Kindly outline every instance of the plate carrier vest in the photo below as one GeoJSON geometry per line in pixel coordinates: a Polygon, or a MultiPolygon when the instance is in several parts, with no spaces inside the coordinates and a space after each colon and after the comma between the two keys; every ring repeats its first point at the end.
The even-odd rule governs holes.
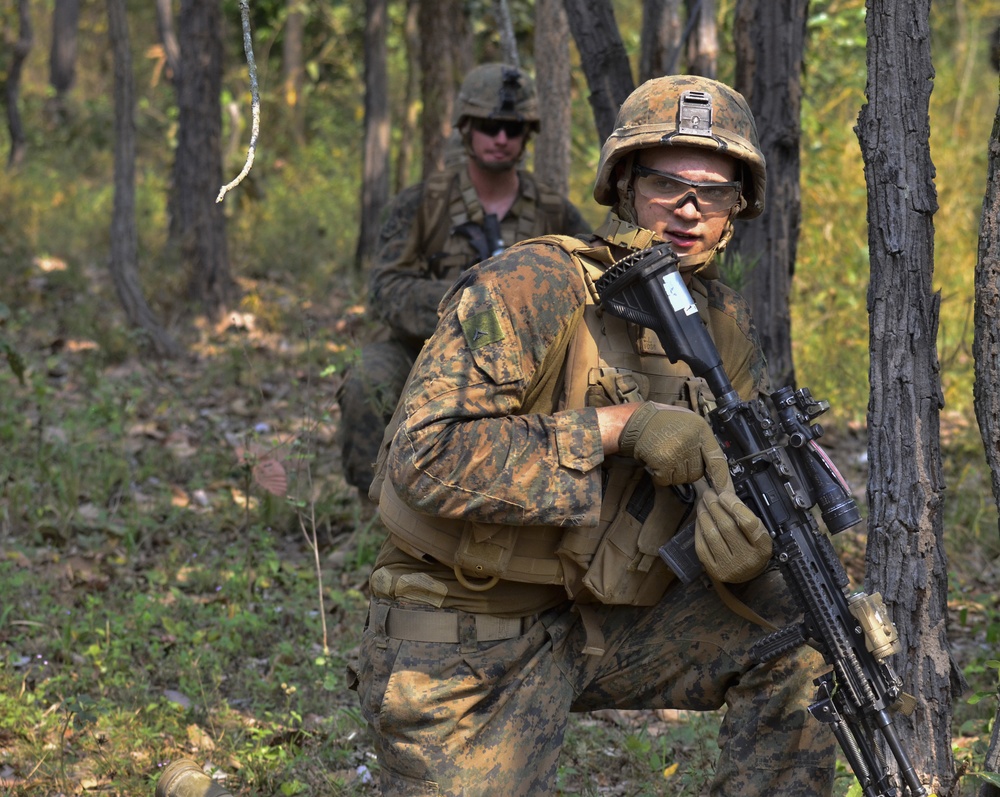
{"type": "MultiPolygon", "coordinates": [[[[598,526],[521,526],[489,524],[431,516],[414,511],[399,498],[390,481],[385,479],[385,463],[390,443],[404,415],[401,401],[384,437],[371,494],[396,546],[417,559],[431,558],[452,567],[462,585],[473,590],[488,590],[501,579],[538,584],[563,584],[569,597],[583,603],[654,605],[675,576],[660,559],[658,550],[687,520],[701,485],[682,485],[672,488],[656,488],[641,463],[627,457],[609,456],[603,464],[603,501],[598,526]]],[[[571,254],[587,289],[587,302],[574,333],[569,334],[565,358],[546,356],[545,361],[563,369],[563,386],[555,406],[524,406],[522,415],[647,400],[686,407],[704,415],[713,407],[713,398],[703,379],[694,377],[686,364],[670,362],[653,332],[602,312],[594,284],[613,260],[608,247],[593,248],[577,238],[553,235],[522,242],[555,244],[571,254]]],[[[704,317],[708,318],[706,297],[699,292],[692,292],[704,317]]],[[[545,376],[535,373],[536,383],[545,376]]]]}

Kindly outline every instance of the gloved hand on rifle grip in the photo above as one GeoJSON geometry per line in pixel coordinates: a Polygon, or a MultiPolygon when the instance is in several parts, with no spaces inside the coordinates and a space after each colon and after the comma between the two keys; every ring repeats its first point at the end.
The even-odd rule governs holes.
{"type": "Polygon", "coordinates": [[[729,471],[728,462],[706,420],[690,410],[645,402],[633,414],[622,430],[619,439],[619,452],[644,462],[657,485],[662,486],[694,482],[704,476],[710,485],[700,499],[696,510],[695,551],[711,577],[723,582],[736,583],[749,580],[764,570],[772,552],[772,542],[762,523],[736,495],[729,471]]]}
{"type": "Polygon", "coordinates": [[[692,410],[647,401],[642,403],[626,423],[619,436],[619,452],[643,462],[651,474],[656,485],[665,486],[693,483],[705,476],[712,485],[729,481],[728,463],[707,421],[692,410]]]}
{"type": "Polygon", "coordinates": [[[727,485],[721,488],[709,487],[701,497],[696,508],[695,533],[695,550],[707,573],[718,582],[741,583],[750,580],[763,572],[772,555],[772,541],[766,529],[757,516],[739,499],[727,474],[727,485]]]}

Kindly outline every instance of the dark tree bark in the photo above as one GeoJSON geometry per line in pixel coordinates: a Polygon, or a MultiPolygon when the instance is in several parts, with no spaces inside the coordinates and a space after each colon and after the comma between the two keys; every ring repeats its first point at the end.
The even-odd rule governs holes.
{"type": "MultiPolygon", "coordinates": [[[[304,13],[300,10],[302,6],[299,0],[287,0],[288,11],[283,38],[282,67],[285,101],[289,114],[291,131],[296,142],[300,144],[304,143],[304,107],[301,95],[304,83],[303,46],[306,18],[304,13]]],[[[366,39],[366,61],[367,57],[367,37],[366,39]]]]}
{"type": "MultiPolygon", "coordinates": [[[[689,73],[715,79],[717,74],[717,63],[719,47],[715,14],[715,0],[686,0],[691,33],[687,38],[689,73]]],[[[770,7],[775,4],[768,2],[759,5],[770,7]]]]}
{"type": "Polygon", "coordinates": [[[598,139],[601,145],[612,132],[619,107],[635,87],[628,59],[613,12],[610,0],[563,0],[569,23],[579,54],[590,92],[589,100],[593,111],[598,139]]]}
{"type": "Polygon", "coordinates": [[[747,223],[739,222],[731,248],[751,270],[748,279],[738,287],[749,302],[769,366],[770,375],[775,386],[795,385],[795,374],[792,354],[789,298],[801,218],[800,169],[800,135],[801,81],[808,0],[776,0],[766,3],[738,0],[735,13],[734,34],[736,53],[736,88],[747,98],[756,119],[760,144],[767,163],[766,207],[762,216],[747,223]]]}
{"type": "Polygon", "coordinates": [[[355,269],[360,272],[374,254],[378,239],[380,214],[388,200],[389,188],[388,156],[389,144],[389,130],[386,32],[387,0],[366,0],[364,156],[361,186],[361,222],[355,257],[355,269]]]}
{"type": "Polygon", "coordinates": [[[675,73],[681,47],[682,35],[682,25],[680,12],[681,0],[643,0],[643,22],[640,34],[639,83],[656,77],[675,73]]]}
{"type": "Polygon", "coordinates": [[[52,37],[50,53],[50,83],[56,93],[56,98],[60,105],[65,95],[75,83],[75,74],[79,13],[80,7],[79,0],[56,0],[53,12],[52,37]]]}
{"type": "MultiPolygon", "coordinates": [[[[450,40],[452,52],[452,77],[453,85],[457,88],[466,74],[486,58],[478,56],[476,51],[475,38],[472,28],[468,9],[468,5],[462,0],[448,0],[451,4],[450,20],[451,24],[450,33],[450,40]]],[[[494,59],[500,58],[499,54],[487,54],[487,58],[494,59]]]]}
{"type": "Polygon", "coordinates": [[[17,166],[23,161],[26,149],[26,139],[18,106],[21,75],[24,63],[32,47],[33,35],[28,0],[18,0],[19,30],[18,38],[12,49],[12,55],[4,88],[4,94],[11,145],[8,161],[8,170],[17,166]]]}
{"type": "Polygon", "coordinates": [[[178,137],[173,170],[173,188],[171,200],[171,241],[179,247],[184,265],[189,273],[189,298],[201,304],[210,318],[217,319],[235,298],[235,284],[230,276],[223,210],[216,197],[222,184],[221,149],[221,129],[222,23],[221,0],[181,0],[178,31],[181,57],[181,78],[178,84],[178,137]]]}
{"type": "Polygon", "coordinates": [[[400,141],[395,173],[393,190],[396,194],[411,182],[411,174],[419,115],[419,98],[421,82],[419,24],[418,20],[419,0],[407,0],[407,11],[404,24],[404,33],[407,61],[407,79],[401,127],[400,141]]]}
{"type": "Polygon", "coordinates": [[[418,20],[420,32],[421,93],[423,101],[421,121],[421,136],[423,147],[422,174],[424,178],[444,165],[444,143],[450,132],[455,93],[455,72],[454,49],[451,34],[460,11],[453,0],[438,2],[419,2],[418,20]],[[445,43],[435,47],[434,43],[445,43]]]}
{"type": "Polygon", "coordinates": [[[138,276],[138,236],[135,217],[135,149],[134,94],[131,53],[124,0],[107,0],[110,43],[114,62],[115,136],[114,159],[114,196],[111,235],[110,270],[117,293],[130,324],[144,330],[155,353],[160,356],[178,356],[181,349],[164,330],[151,311],[142,293],[138,276]]]}
{"type": "Polygon", "coordinates": [[[870,328],[870,395],[868,412],[869,510],[866,590],[882,592],[898,630],[903,652],[893,662],[906,690],[918,698],[912,717],[897,716],[895,722],[919,776],[938,794],[948,794],[955,777],[951,741],[952,702],[965,683],[952,658],[947,635],[947,559],[943,542],[942,508],[944,496],[940,442],[940,412],[943,402],[936,346],[940,298],[932,289],[934,241],[933,216],[938,207],[929,144],[929,99],[934,76],[930,51],[929,0],[867,0],[867,102],[860,111],[856,130],[865,164],[871,273],[868,300],[870,328]]]}
{"type": "Polygon", "coordinates": [[[541,122],[541,129],[534,142],[534,170],[537,176],[564,195],[568,194],[571,159],[571,86],[568,20],[561,0],[538,0],[535,7],[535,35],[534,44],[537,90],[540,108],[545,109],[541,122]]]}
{"type": "Polygon", "coordinates": [[[176,83],[180,70],[180,50],[174,29],[173,14],[170,0],[156,0],[156,9],[158,33],[163,48],[167,71],[167,78],[172,82],[176,83]]]}
{"type": "MultiPolygon", "coordinates": [[[[1000,507],[1000,104],[998,106],[988,146],[987,185],[981,214],[975,286],[974,340],[973,347],[975,366],[974,401],[976,414],[990,470],[994,502],[1000,507]]],[[[1000,711],[994,721],[990,743],[984,762],[984,771],[1000,775],[1000,711]]],[[[980,789],[978,797],[1000,797],[1000,788],[984,782],[980,789]]]]}

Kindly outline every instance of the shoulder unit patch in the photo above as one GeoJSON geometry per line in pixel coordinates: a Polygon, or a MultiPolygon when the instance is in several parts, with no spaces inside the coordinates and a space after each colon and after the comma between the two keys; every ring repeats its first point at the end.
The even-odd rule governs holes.
{"type": "Polygon", "coordinates": [[[471,350],[475,350],[504,339],[499,319],[494,309],[490,309],[474,314],[462,322],[463,330],[468,344],[471,350]]]}

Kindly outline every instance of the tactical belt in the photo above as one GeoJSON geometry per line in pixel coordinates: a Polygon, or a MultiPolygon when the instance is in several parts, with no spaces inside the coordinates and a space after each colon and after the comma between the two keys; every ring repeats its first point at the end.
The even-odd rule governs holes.
{"type": "MultiPolygon", "coordinates": [[[[411,610],[395,607],[388,607],[385,623],[386,635],[391,638],[410,641],[455,644],[460,642],[459,624],[461,612],[445,611],[427,611],[411,610]]],[[[534,618],[507,618],[484,614],[471,614],[475,619],[476,637],[479,642],[488,642],[508,639],[521,636],[534,618]]]]}

